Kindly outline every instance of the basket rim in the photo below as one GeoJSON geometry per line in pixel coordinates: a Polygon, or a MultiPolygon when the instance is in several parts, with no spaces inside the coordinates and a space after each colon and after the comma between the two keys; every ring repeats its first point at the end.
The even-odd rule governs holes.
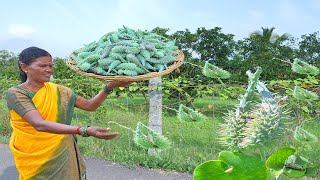
{"type": "Polygon", "coordinates": [[[81,70],[76,66],[76,62],[73,60],[72,55],[76,56],[78,54],[73,53],[69,55],[65,62],[67,66],[78,74],[94,78],[102,80],[111,81],[135,81],[146,80],[168,74],[182,65],[184,60],[184,55],[182,51],[181,50],[177,50],[176,59],[174,62],[163,71],[159,72],[151,72],[144,74],[136,76],[124,76],[120,75],[110,76],[106,76],[98,75],[93,73],[85,72],[81,70]]]}

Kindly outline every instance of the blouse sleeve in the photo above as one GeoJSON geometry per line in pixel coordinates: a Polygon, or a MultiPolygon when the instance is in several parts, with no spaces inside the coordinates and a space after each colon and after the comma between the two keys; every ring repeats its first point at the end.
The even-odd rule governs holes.
{"type": "Polygon", "coordinates": [[[73,92],[74,100],[75,102],[78,97],[79,97],[77,93],[73,91],[71,92],[73,92]]]}
{"type": "Polygon", "coordinates": [[[34,103],[33,104],[32,99],[28,94],[28,93],[20,89],[16,88],[11,88],[7,91],[6,95],[7,105],[9,109],[9,110],[13,110],[19,115],[22,117],[28,112],[36,109],[34,103]]]}

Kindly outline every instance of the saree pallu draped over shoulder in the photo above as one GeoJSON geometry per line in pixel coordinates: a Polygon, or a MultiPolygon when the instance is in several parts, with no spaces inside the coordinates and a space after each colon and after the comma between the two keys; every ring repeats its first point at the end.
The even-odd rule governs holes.
{"type": "MultiPolygon", "coordinates": [[[[11,125],[13,129],[12,135],[10,141],[10,148],[13,153],[16,166],[19,173],[19,180],[25,180],[30,179],[34,180],[38,179],[53,180],[77,180],[85,178],[85,166],[84,161],[80,154],[73,135],[57,134],[43,132],[39,132],[13,110],[10,110],[11,120],[11,125]]],[[[37,109],[45,120],[55,122],[66,124],[70,124],[72,117],[75,101],[75,95],[72,90],[63,86],[58,85],[48,82],[33,96],[32,101],[37,109]]]]}

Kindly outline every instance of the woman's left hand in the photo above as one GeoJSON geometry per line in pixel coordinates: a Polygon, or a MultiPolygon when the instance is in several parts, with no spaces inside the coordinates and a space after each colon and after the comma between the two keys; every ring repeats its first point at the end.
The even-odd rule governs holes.
{"type": "Polygon", "coordinates": [[[101,139],[109,140],[115,138],[118,134],[119,136],[119,132],[112,132],[114,133],[109,132],[110,130],[110,128],[91,127],[88,127],[87,130],[87,134],[90,136],[101,139]]]}

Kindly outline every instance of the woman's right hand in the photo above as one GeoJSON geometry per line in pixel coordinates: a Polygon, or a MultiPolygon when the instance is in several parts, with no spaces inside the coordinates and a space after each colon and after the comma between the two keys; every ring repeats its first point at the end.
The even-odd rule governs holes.
{"type": "Polygon", "coordinates": [[[107,89],[108,89],[110,90],[115,88],[116,87],[127,87],[132,83],[135,81],[111,81],[106,84],[107,89]]]}
{"type": "Polygon", "coordinates": [[[87,130],[87,134],[90,136],[101,139],[109,140],[115,138],[118,134],[119,136],[119,132],[115,132],[111,133],[109,132],[110,130],[110,128],[106,128],[92,127],[88,127],[87,130]]]}

